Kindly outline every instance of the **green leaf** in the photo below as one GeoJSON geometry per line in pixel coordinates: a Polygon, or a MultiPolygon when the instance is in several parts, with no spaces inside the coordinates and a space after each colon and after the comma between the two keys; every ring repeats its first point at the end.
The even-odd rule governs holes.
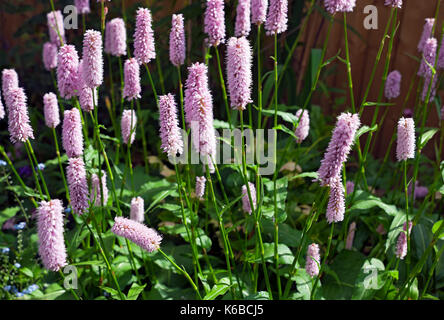
{"type": "Polygon", "coordinates": [[[226,284],[220,283],[215,285],[214,285],[210,292],[207,293],[203,298],[203,300],[213,300],[220,295],[224,295],[228,290],[231,286],[226,284]]]}
{"type": "Polygon", "coordinates": [[[90,266],[95,265],[93,266],[103,265],[103,266],[105,265],[103,261],[97,260],[94,260],[90,261],[83,261],[75,263],[71,263],[70,265],[77,266],[85,266],[89,265],[90,266]]]}
{"type": "Polygon", "coordinates": [[[104,286],[101,286],[100,288],[105,291],[109,293],[113,299],[120,300],[120,296],[118,291],[112,288],[104,286]]]}
{"type": "Polygon", "coordinates": [[[15,207],[10,207],[5,209],[1,211],[0,212],[0,225],[7,220],[15,215],[21,209],[17,206],[15,207]]]}
{"type": "Polygon", "coordinates": [[[378,126],[376,123],[374,126],[370,128],[369,126],[365,125],[363,126],[356,132],[355,141],[358,141],[359,137],[368,132],[373,132],[377,130],[378,126]]]}
{"type": "Polygon", "coordinates": [[[380,103],[376,102],[366,102],[362,105],[365,106],[392,106],[396,104],[394,103],[386,103],[378,102],[380,103]]]}
{"type": "Polygon", "coordinates": [[[269,300],[269,293],[265,291],[259,291],[259,292],[252,294],[249,295],[244,299],[249,300],[269,300]]]}
{"type": "Polygon", "coordinates": [[[318,173],[316,172],[305,172],[296,175],[290,178],[289,177],[289,181],[299,178],[303,178],[307,177],[315,179],[319,178],[318,177],[318,173]]]}
{"type": "Polygon", "coordinates": [[[146,284],[142,285],[136,284],[138,283],[133,283],[127,295],[127,299],[130,300],[137,300],[137,299],[140,294],[144,289],[146,286],[146,284]]]}
{"type": "MultiPolygon", "coordinates": [[[[436,234],[436,233],[440,227],[444,220],[440,220],[435,223],[434,224],[432,228],[432,233],[435,234],[436,234]]],[[[443,229],[439,232],[441,232],[438,237],[439,239],[444,240],[444,229],[443,229]]]]}
{"type": "Polygon", "coordinates": [[[25,275],[30,278],[33,278],[33,273],[30,269],[26,267],[23,267],[19,269],[21,271],[19,272],[25,275]]]}
{"type": "Polygon", "coordinates": [[[435,135],[438,130],[437,128],[432,128],[434,129],[429,130],[422,134],[419,138],[419,149],[422,149],[433,136],[435,135]]]}
{"type": "Polygon", "coordinates": [[[227,122],[221,120],[215,119],[213,121],[213,125],[215,129],[228,129],[230,128],[230,124],[227,122]]]}
{"type": "Polygon", "coordinates": [[[353,292],[352,299],[363,300],[367,300],[372,299],[377,290],[381,289],[384,285],[386,280],[382,276],[382,272],[385,268],[383,262],[375,258],[371,258],[366,260],[363,265],[356,279],[355,288],[353,292]]]}
{"type": "MultiPolygon", "coordinates": [[[[277,116],[279,116],[283,120],[287,122],[291,123],[294,125],[297,123],[298,119],[298,118],[295,114],[278,110],[277,112],[277,116]]],[[[266,115],[273,116],[274,116],[275,112],[274,110],[262,110],[262,113],[266,115]]],[[[278,109],[280,106],[281,105],[278,105],[278,109]]]]}
{"type": "MultiPolygon", "coordinates": [[[[294,256],[290,249],[284,244],[278,244],[279,264],[289,264],[293,263],[294,256]]],[[[264,257],[266,261],[270,262],[274,262],[274,243],[264,243],[264,257]]],[[[261,262],[261,256],[259,252],[256,254],[255,250],[253,250],[248,252],[245,258],[247,262],[252,263],[256,263],[261,262]]]]}
{"type": "Polygon", "coordinates": [[[399,211],[398,210],[395,205],[389,205],[385,203],[378,197],[371,195],[367,194],[363,200],[359,200],[354,203],[354,205],[349,209],[352,210],[368,210],[374,207],[378,207],[387,213],[388,215],[393,216],[397,215],[399,211]]]}
{"type": "Polygon", "coordinates": [[[297,138],[294,132],[285,126],[281,124],[279,124],[279,125],[273,128],[273,129],[282,131],[293,137],[294,139],[298,139],[297,138]]]}

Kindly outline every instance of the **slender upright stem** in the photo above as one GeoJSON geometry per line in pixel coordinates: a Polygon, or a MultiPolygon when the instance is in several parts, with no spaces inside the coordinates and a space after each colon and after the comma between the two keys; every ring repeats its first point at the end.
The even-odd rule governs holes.
{"type": "Polygon", "coordinates": [[[344,33],[345,41],[345,48],[347,67],[347,74],[348,84],[350,96],[350,101],[352,109],[352,112],[355,113],[355,103],[353,89],[353,84],[351,70],[350,56],[349,51],[348,38],[347,23],[346,18],[346,14],[344,11],[343,16],[344,33]]]}
{"type": "Polygon", "coordinates": [[[258,124],[258,129],[261,129],[262,113],[262,85],[261,64],[261,34],[261,24],[258,24],[257,29],[257,60],[258,76],[257,74],[258,80],[258,121],[257,126],[258,124]]]}
{"type": "Polygon", "coordinates": [[[58,160],[61,176],[64,184],[66,197],[68,201],[69,202],[70,202],[70,198],[68,188],[67,183],[64,172],[61,159],[59,148],[58,144],[56,131],[55,128],[52,128],[53,138],[54,138],[54,142],[56,149],[56,153],[58,160]]]}
{"type": "Polygon", "coordinates": [[[147,146],[145,130],[141,109],[140,103],[139,99],[136,99],[137,113],[138,123],[140,128],[142,140],[143,154],[144,159],[145,171],[147,174],[149,171],[148,150],[147,146]]]}
{"type": "Polygon", "coordinates": [[[157,92],[155,88],[153,80],[148,66],[145,62],[144,64],[145,68],[146,69],[149,80],[149,81],[151,85],[156,102],[156,107],[158,103],[158,97],[157,92]]]}
{"type": "Polygon", "coordinates": [[[406,210],[406,227],[407,247],[407,251],[405,259],[406,259],[406,266],[407,272],[405,273],[409,274],[410,264],[410,254],[409,256],[410,250],[410,245],[409,224],[409,218],[408,214],[409,214],[408,196],[408,192],[407,171],[407,161],[405,160],[403,161],[404,171],[404,190],[405,194],[406,210]]]}
{"type": "Polygon", "coordinates": [[[227,115],[227,119],[230,127],[230,130],[232,130],[231,115],[229,106],[228,101],[226,89],[224,80],[223,75],[220,58],[219,51],[219,47],[215,46],[214,49],[215,49],[218,66],[218,70],[220,83],[222,91],[222,94],[224,102],[227,115]]]}

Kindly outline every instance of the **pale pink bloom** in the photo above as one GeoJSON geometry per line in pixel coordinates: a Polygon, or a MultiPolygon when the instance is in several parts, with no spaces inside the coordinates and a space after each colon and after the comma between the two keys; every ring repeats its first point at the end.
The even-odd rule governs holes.
{"type": "Polygon", "coordinates": [[[346,191],[348,195],[353,193],[354,191],[355,185],[353,181],[347,181],[346,184],[346,191]]]}
{"type": "Polygon", "coordinates": [[[135,197],[131,199],[130,215],[130,219],[137,222],[142,223],[144,220],[144,202],[143,198],[139,197],[135,197]]]}
{"type": "Polygon", "coordinates": [[[170,156],[175,156],[178,154],[182,154],[183,150],[183,143],[177,117],[177,112],[176,103],[172,94],[168,94],[159,96],[159,110],[160,132],[160,137],[162,142],[161,149],[170,156]]]}
{"type": "Polygon", "coordinates": [[[77,12],[80,14],[85,14],[90,13],[90,1],[88,0],[74,0],[74,3],[77,9],[77,12]]]}
{"type": "Polygon", "coordinates": [[[317,244],[313,243],[308,246],[306,260],[306,264],[305,268],[308,275],[312,277],[319,275],[320,263],[321,263],[319,246],[317,244]]]}
{"type": "Polygon", "coordinates": [[[327,207],[326,215],[328,223],[337,222],[343,221],[344,217],[345,210],[344,187],[339,176],[335,181],[330,183],[330,192],[329,199],[327,207]]]}
{"type": "Polygon", "coordinates": [[[422,52],[423,56],[421,60],[420,68],[419,69],[417,74],[420,76],[424,77],[429,78],[432,76],[432,70],[430,66],[434,66],[435,62],[438,43],[436,38],[430,38],[425,41],[422,52]]]}
{"type": "Polygon", "coordinates": [[[296,129],[295,130],[295,135],[297,138],[297,143],[302,143],[303,140],[305,140],[309,133],[310,125],[309,113],[308,110],[304,110],[302,113],[302,109],[299,109],[296,113],[295,115],[299,122],[296,129]]]}
{"type": "Polygon", "coordinates": [[[287,25],[288,17],[287,19],[288,4],[288,0],[270,0],[270,5],[268,11],[267,18],[265,22],[265,28],[267,35],[273,35],[281,33],[287,31],[287,25]]]}
{"type": "Polygon", "coordinates": [[[76,108],[72,108],[72,109],[64,111],[64,116],[62,128],[62,144],[69,158],[78,157],[83,155],[83,139],[81,119],[79,110],[76,108]]]}
{"type": "Polygon", "coordinates": [[[346,245],[345,248],[349,250],[351,250],[353,246],[353,242],[355,234],[356,228],[356,222],[352,222],[350,225],[346,241],[346,245]]]}
{"type": "Polygon", "coordinates": [[[236,11],[235,32],[235,36],[238,37],[244,36],[247,37],[250,32],[251,28],[250,16],[251,8],[251,0],[238,0],[238,3],[236,11]]]}
{"type": "Polygon", "coordinates": [[[58,51],[57,46],[50,42],[45,42],[43,48],[43,62],[45,69],[49,71],[57,67],[57,57],[58,51]]]}
{"type": "Polygon", "coordinates": [[[228,89],[231,107],[240,110],[245,110],[247,105],[252,102],[251,97],[252,71],[252,53],[250,45],[248,41],[245,37],[237,38],[233,37],[228,40],[227,47],[227,73],[228,89]]]}
{"type": "Polygon", "coordinates": [[[403,3],[403,1],[401,0],[385,0],[385,5],[388,6],[395,8],[401,8],[403,3]]]}
{"type": "Polygon", "coordinates": [[[147,63],[156,58],[155,45],[154,40],[154,36],[152,28],[152,18],[150,10],[146,8],[139,8],[137,11],[136,22],[136,26],[134,36],[134,56],[140,64],[147,63]]]}
{"type": "Polygon", "coordinates": [[[251,5],[252,18],[252,23],[259,25],[265,22],[266,18],[268,4],[268,0],[252,0],[251,5]]]}
{"type": "Polygon", "coordinates": [[[115,222],[111,230],[115,234],[123,237],[130,240],[143,249],[149,252],[153,252],[159,249],[162,238],[155,229],[149,228],[143,224],[126,218],[120,217],[115,217],[115,222]]]}
{"type": "Polygon", "coordinates": [[[331,14],[333,14],[339,12],[352,12],[354,7],[356,6],[356,0],[324,0],[324,4],[326,8],[327,11],[331,14]]]}
{"type": "Polygon", "coordinates": [[[397,144],[396,155],[398,161],[401,161],[416,157],[415,156],[415,126],[413,118],[402,118],[398,121],[397,144]]]}
{"type": "MultiPolygon", "coordinates": [[[[429,191],[427,187],[419,185],[419,181],[416,181],[415,183],[414,198],[417,199],[422,199],[426,197],[429,191]]],[[[412,190],[412,184],[410,184],[408,188],[408,194],[410,194],[411,196],[412,190]]]]}
{"type": "Polygon", "coordinates": [[[206,180],[205,176],[196,176],[196,185],[195,189],[196,195],[198,198],[202,200],[205,193],[205,186],[206,180]]]}
{"type": "Polygon", "coordinates": [[[124,110],[122,114],[121,124],[121,128],[123,143],[126,144],[131,144],[134,142],[136,133],[136,125],[137,119],[136,114],[134,110],[124,110]]]}
{"type": "Polygon", "coordinates": [[[182,14],[172,14],[172,25],[170,33],[169,44],[169,55],[171,63],[175,66],[178,67],[184,63],[185,57],[185,36],[184,23],[184,19],[182,14]]]}
{"type": "Polygon", "coordinates": [[[253,203],[253,208],[251,207],[250,200],[248,193],[247,186],[245,185],[242,186],[242,196],[243,194],[242,201],[243,205],[242,206],[244,211],[250,214],[252,213],[252,210],[255,210],[257,205],[256,194],[256,189],[254,184],[250,182],[248,182],[249,191],[250,193],[251,199],[253,203]]]}
{"type": "Polygon", "coordinates": [[[67,180],[72,209],[74,213],[82,215],[88,208],[88,189],[85,166],[82,157],[68,159],[67,176],[67,180]]]}
{"type": "Polygon", "coordinates": [[[95,106],[97,106],[98,100],[98,93],[97,88],[92,89],[86,85],[84,76],[83,75],[83,59],[81,59],[78,67],[77,88],[77,92],[79,99],[79,103],[82,109],[87,112],[93,111],[95,106]],[[94,92],[94,97],[93,95],[94,92]]]}
{"type": "Polygon", "coordinates": [[[401,82],[402,77],[400,72],[396,70],[394,70],[388,74],[385,85],[385,97],[388,99],[393,99],[397,98],[400,94],[401,82]]]}
{"type": "Polygon", "coordinates": [[[52,11],[47,14],[47,23],[49,31],[50,41],[54,44],[58,46],[62,45],[61,44],[60,38],[61,37],[64,43],[66,42],[65,37],[65,32],[63,20],[63,16],[60,10],[56,10],[58,11],[52,11]],[[59,32],[56,31],[59,30],[59,32]]]}
{"type": "Polygon", "coordinates": [[[140,76],[139,65],[136,59],[130,58],[125,61],[124,68],[124,82],[123,97],[127,98],[128,102],[134,99],[140,98],[141,89],[140,80],[140,76]]]}
{"type": "Polygon", "coordinates": [[[2,74],[2,91],[4,96],[6,108],[8,109],[9,107],[8,99],[9,95],[9,92],[11,89],[18,88],[19,84],[18,80],[18,76],[15,70],[13,69],[3,69],[2,74]]]}
{"type": "Polygon", "coordinates": [[[43,96],[44,112],[45,122],[46,126],[51,127],[49,128],[54,128],[58,126],[60,122],[59,109],[58,104],[57,97],[54,93],[50,92],[51,93],[48,93],[43,96]]]}
{"type": "Polygon", "coordinates": [[[49,201],[41,201],[38,208],[37,215],[37,227],[39,242],[39,254],[45,269],[56,272],[68,264],[66,263],[67,256],[64,238],[63,205],[61,200],[55,199],[49,201]]]}
{"type": "Polygon", "coordinates": [[[79,60],[77,51],[73,45],[63,45],[59,50],[57,58],[57,82],[60,96],[64,98],[69,99],[77,95],[76,91],[77,89],[79,60]]]}
{"type": "Polygon", "coordinates": [[[409,118],[413,117],[413,113],[414,114],[412,109],[408,108],[406,108],[403,112],[403,116],[407,118],[409,118]]]}
{"type": "Polygon", "coordinates": [[[99,177],[97,173],[92,174],[91,179],[91,191],[90,200],[93,201],[95,206],[101,206],[102,202],[101,197],[103,192],[103,204],[105,207],[108,201],[108,189],[106,183],[106,174],[102,169],[101,174],[101,179],[99,179],[99,177]]]}
{"type": "Polygon", "coordinates": [[[206,40],[209,46],[218,46],[219,44],[224,42],[225,36],[224,6],[224,0],[206,0],[206,9],[204,17],[204,32],[209,36],[206,40]]]}
{"type": "Polygon", "coordinates": [[[426,42],[432,35],[433,26],[435,22],[435,19],[433,18],[427,18],[426,17],[425,22],[419,43],[418,44],[418,51],[421,52],[422,52],[426,42]]]}
{"type": "Polygon", "coordinates": [[[11,142],[15,144],[18,142],[25,142],[29,139],[34,139],[33,130],[30,124],[27,107],[27,99],[23,88],[14,88],[9,90],[7,99],[8,103],[8,128],[10,135],[11,142]]]}
{"type": "Polygon", "coordinates": [[[125,24],[123,18],[115,18],[106,23],[105,36],[105,52],[117,57],[119,56],[126,55],[127,46],[126,45],[127,38],[125,24]]]}
{"type": "MultiPolygon", "coordinates": [[[[407,231],[406,224],[404,221],[403,230],[399,235],[396,246],[396,257],[402,260],[404,259],[407,254],[408,247],[407,236],[407,231]]],[[[409,221],[409,232],[408,230],[409,237],[411,236],[412,224],[413,226],[412,221],[409,221]]]]}
{"type": "Polygon", "coordinates": [[[103,81],[103,67],[102,44],[102,37],[100,32],[95,30],[87,30],[84,35],[83,42],[83,48],[82,57],[83,61],[82,68],[83,76],[86,86],[93,88],[97,87],[101,85],[103,81]]]}

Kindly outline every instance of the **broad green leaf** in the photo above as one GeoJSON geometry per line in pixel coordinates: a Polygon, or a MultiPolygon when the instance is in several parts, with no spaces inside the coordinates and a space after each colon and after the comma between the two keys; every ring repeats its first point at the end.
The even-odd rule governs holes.
{"type": "Polygon", "coordinates": [[[130,300],[137,300],[137,299],[140,294],[144,289],[146,286],[146,284],[142,285],[136,284],[138,283],[133,283],[127,295],[127,299],[130,300]]]}
{"type": "Polygon", "coordinates": [[[221,283],[223,284],[218,284],[214,285],[210,292],[207,293],[203,298],[203,300],[213,300],[220,295],[224,295],[228,290],[230,287],[229,285],[225,284],[221,283]]]}
{"type": "Polygon", "coordinates": [[[378,126],[376,123],[374,126],[370,128],[369,126],[365,125],[360,128],[356,133],[355,137],[355,141],[358,141],[359,137],[368,132],[373,132],[377,130],[378,126]]]}
{"type": "Polygon", "coordinates": [[[423,148],[427,143],[430,139],[432,139],[434,135],[435,135],[437,131],[438,133],[438,129],[437,128],[433,128],[423,133],[419,138],[419,149],[423,149],[423,148]]]}
{"type": "Polygon", "coordinates": [[[249,295],[244,299],[246,300],[269,300],[269,293],[265,291],[259,291],[259,292],[249,295]]]}
{"type": "Polygon", "coordinates": [[[385,268],[383,262],[375,258],[371,258],[366,260],[363,265],[356,279],[355,284],[355,288],[353,292],[352,299],[363,300],[367,300],[372,299],[377,290],[381,289],[384,285],[386,280],[382,276],[382,272],[385,268]]]}
{"type": "MultiPolygon", "coordinates": [[[[435,234],[436,234],[436,233],[440,227],[444,220],[440,220],[435,223],[434,224],[432,228],[432,233],[435,234]]],[[[444,229],[442,229],[441,228],[440,233],[438,237],[439,239],[444,240],[444,229]]]]}
{"type": "Polygon", "coordinates": [[[364,200],[360,200],[356,201],[352,207],[351,206],[350,211],[353,210],[368,210],[376,206],[384,211],[389,215],[394,217],[397,213],[398,215],[398,210],[395,205],[389,205],[385,203],[379,198],[375,196],[371,195],[368,195],[364,200]]]}
{"type": "Polygon", "coordinates": [[[4,222],[15,215],[19,210],[20,212],[20,207],[16,206],[17,207],[10,207],[0,211],[0,225],[4,224],[2,223],[4,222]]]}
{"type": "Polygon", "coordinates": [[[289,181],[299,178],[303,178],[307,177],[315,179],[319,178],[318,177],[318,173],[316,172],[304,172],[299,174],[298,174],[290,178],[289,177],[289,181]]]}

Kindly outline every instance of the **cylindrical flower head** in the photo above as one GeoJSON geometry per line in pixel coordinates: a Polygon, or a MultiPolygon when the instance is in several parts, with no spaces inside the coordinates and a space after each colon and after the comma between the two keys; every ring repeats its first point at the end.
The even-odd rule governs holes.
{"type": "Polygon", "coordinates": [[[319,247],[317,244],[313,243],[308,246],[306,260],[306,264],[305,268],[308,275],[312,277],[317,276],[319,273],[321,261],[320,258],[320,252],[319,247]]]}
{"type": "Polygon", "coordinates": [[[2,91],[4,96],[6,107],[9,108],[8,104],[8,100],[9,92],[11,89],[18,88],[19,84],[18,80],[18,76],[15,70],[13,69],[4,69],[2,72],[2,91]]]}
{"type": "Polygon", "coordinates": [[[303,113],[302,113],[302,109],[301,109],[297,111],[295,115],[298,120],[299,118],[299,122],[297,127],[295,131],[295,135],[297,138],[297,143],[301,143],[304,139],[305,140],[309,133],[310,125],[309,113],[308,110],[304,110],[303,113]]]}
{"type": "Polygon", "coordinates": [[[338,12],[352,12],[354,7],[356,6],[356,0],[324,0],[324,4],[326,9],[330,14],[334,14],[338,12]]]}
{"type": "Polygon", "coordinates": [[[50,201],[41,201],[37,211],[37,226],[39,242],[39,254],[45,269],[56,272],[68,264],[66,263],[67,256],[64,238],[63,205],[61,200],[54,199],[50,201]]]}
{"type": "Polygon", "coordinates": [[[175,66],[178,67],[184,63],[185,57],[185,39],[184,20],[182,14],[172,14],[172,25],[170,33],[169,44],[169,55],[171,63],[175,66]]]}
{"type": "Polygon", "coordinates": [[[346,246],[344,247],[348,250],[351,250],[353,246],[353,242],[355,234],[356,228],[356,222],[352,222],[350,225],[346,241],[346,246]]]}
{"type": "Polygon", "coordinates": [[[130,58],[125,61],[124,68],[124,82],[123,97],[127,98],[128,101],[135,99],[140,98],[141,89],[140,80],[140,76],[139,65],[136,59],[130,58]]]}
{"type": "Polygon", "coordinates": [[[420,67],[418,71],[418,75],[420,76],[427,77],[431,78],[432,74],[432,70],[428,64],[429,64],[434,67],[436,55],[438,43],[436,38],[430,38],[425,41],[425,42],[422,53],[423,53],[423,57],[421,61],[420,67]]]}
{"type": "Polygon", "coordinates": [[[242,186],[242,196],[243,194],[242,201],[242,206],[244,211],[250,214],[252,213],[252,209],[256,209],[257,202],[256,199],[256,191],[254,183],[248,182],[249,189],[251,197],[253,204],[253,208],[251,207],[250,200],[248,193],[247,186],[245,185],[242,186]]]}
{"type": "Polygon", "coordinates": [[[68,158],[78,157],[83,154],[83,139],[81,119],[79,110],[76,108],[72,108],[72,109],[64,111],[64,116],[62,128],[62,143],[63,147],[67,154],[68,158]]]}
{"type": "Polygon", "coordinates": [[[206,180],[205,176],[196,176],[196,184],[195,191],[196,195],[199,199],[203,199],[203,197],[205,193],[205,186],[206,180]]]}
{"type": "Polygon", "coordinates": [[[227,47],[227,72],[228,88],[230,99],[230,103],[232,108],[240,110],[245,110],[247,104],[252,103],[251,96],[252,70],[251,71],[252,57],[251,48],[248,41],[245,37],[237,38],[233,37],[228,40],[227,47]]]}
{"type": "Polygon", "coordinates": [[[347,181],[346,184],[346,189],[347,195],[349,195],[353,193],[354,191],[355,185],[353,181],[347,181]]]}
{"type": "Polygon", "coordinates": [[[419,52],[422,52],[425,44],[428,38],[432,37],[432,33],[434,22],[435,24],[435,19],[433,18],[427,18],[426,17],[425,22],[419,43],[418,42],[418,47],[417,47],[419,52]]]}
{"type": "Polygon", "coordinates": [[[1,91],[0,94],[0,119],[3,119],[5,115],[5,111],[1,98],[1,91]]]}
{"type": "Polygon", "coordinates": [[[235,35],[236,37],[240,37],[244,36],[247,37],[250,32],[251,28],[250,18],[251,6],[250,0],[239,0],[238,3],[236,11],[235,31],[235,35]]]}
{"type": "MultiPolygon", "coordinates": [[[[407,231],[406,224],[404,221],[403,230],[399,235],[397,242],[396,249],[396,257],[402,260],[404,259],[407,254],[408,247],[407,236],[407,231]]],[[[410,238],[412,227],[412,221],[409,221],[409,229],[408,233],[410,238]]]]}
{"type": "Polygon", "coordinates": [[[101,180],[99,179],[99,175],[94,173],[91,177],[91,191],[90,200],[93,201],[95,206],[101,206],[102,202],[101,197],[103,192],[103,205],[106,205],[108,201],[108,189],[106,183],[106,174],[102,169],[101,176],[101,180]]]}
{"type": "Polygon", "coordinates": [[[183,143],[180,130],[178,123],[176,103],[172,94],[168,94],[159,96],[159,110],[160,132],[160,137],[162,142],[161,149],[170,156],[175,156],[178,154],[182,154],[183,150],[183,143]]]}
{"type": "Polygon", "coordinates": [[[57,82],[60,96],[64,98],[69,99],[77,95],[76,91],[77,89],[79,60],[77,51],[73,45],[63,45],[59,50],[57,58],[57,82]]]}
{"type": "Polygon", "coordinates": [[[126,51],[127,49],[126,44],[127,38],[125,24],[123,18],[115,18],[106,23],[105,38],[105,52],[118,57],[119,56],[126,55],[126,51]]]}
{"type": "Polygon", "coordinates": [[[64,44],[66,42],[65,37],[65,32],[63,20],[63,16],[60,10],[56,10],[58,11],[52,11],[47,14],[47,23],[49,31],[50,41],[51,42],[56,45],[59,46],[61,45],[59,34],[62,39],[64,44]],[[59,32],[56,31],[58,30],[59,32]]]}
{"type": "Polygon", "coordinates": [[[215,162],[216,150],[216,140],[215,131],[213,123],[213,104],[211,95],[208,84],[208,69],[206,65],[202,63],[196,63],[188,67],[188,77],[185,84],[184,98],[184,107],[186,115],[186,120],[191,128],[191,137],[193,146],[197,152],[204,156],[211,172],[214,172],[214,167],[212,163],[212,158],[215,162]]]}
{"type": "Polygon", "coordinates": [[[43,53],[42,58],[43,56],[43,62],[45,69],[49,71],[57,67],[57,46],[50,42],[45,42],[44,46],[43,47],[43,53]]]}
{"type": "Polygon", "coordinates": [[[224,7],[224,0],[207,0],[206,5],[206,9],[204,19],[204,32],[209,36],[206,40],[209,46],[218,46],[219,44],[224,42],[225,36],[225,30],[224,7]]]}
{"type": "Polygon", "coordinates": [[[338,118],[332,137],[318,171],[318,179],[322,186],[331,186],[331,182],[337,180],[337,178],[340,174],[343,162],[347,159],[349,153],[354,142],[355,135],[357,130],[360,126],[359,114],[342,113],[338,118]]]}
{"type": "Polygon", "coordinates": [[[82,51],[83,66],[82,70],[85,84],[92,89],[101,85],[103,81],[103,67],[102,44],[102,37],[100,31],[91,30],[87,30],[84,35],[83,44],[83,53],[82,51]]]}
{"type": "Polygon", "coordinates": [[[396,70],[394,70],[388,74],[385,85],[385,97],[388,99],[393,99],[397,98],[400,94],[401,81],[402,77],[400,72],[396,70]]]}
{"type": "Polygon", "coordinates": [[[30,124],[27,107],[27,99],[23,88],[14,88],[9,91],[8,104],[8,128],[10,135],[11,142],[15,144],[19,142],[26,142],[29,138],[34,139],[33,130],[30,124]]]}
{"type": "Polygon", "coordinates": [[[334,182],[331,183],[330,188],[329,202],[327,207],[326,216],[328,223],[337,222],[343,221],[344,217],[345,209],[344,188],[341,179],[337,178],[334,182]]]}
{"type": "Polygon", "coordinates": [[[403,3],[403,1],[401,0],[385,0],[385,5],[388,6],[395,8],[401,8],[403,3]]]}
{"type": "Polygon", "coordinates": [[[74,0],[74,3],[76,7],[78,13],[81,14],[85,14],[90,13],[90,1],[88,0],[74,0]]]}
{"type": "Polygon", "coordinates": [[[397,160],[400,161],[406,160],[410,158],[415,158],[415,127],[413,118],[407,118],[401,117],[398,123],[397,136],[397,147],[396,152],[397,160]]]}
{"type": "Polygon", "coordinates": [[[122,114],[121,124],[121,128],[122,136],[124,144],[131,144],[134,142],[136,133],[136,124],[137,120],[135,111],[133,110],[124,110],[122,114]]]}
{"type": "Polygon", "coordinates": [[[154,40],[154,36],[152,28],[152,18],[150,10],[146,8],[139,8],[137,11],[136,22],[136,26],[134,36],[134,56],[140,64],[147,63],[156,58],[155,45],[154,40]]]}
{"type": "Polygon", "coordinates": [[[81,215],[88,209],[88,188],[85,167],[82,157],[68,159],[67,174],[67,180],[72,209],[74,213],[81,215]]]}
{"type": "Polygon", "coordinates": [[[87,112],[93,111],[95,106],[98,102],[97,88],[92,89],[85,84],[85,79],[83,75],[83,59],[81,59],[78,67],[77,88],[77,92],[79,99],[79,103],[82,109],[87,112]],[[93,95],[94,92],[94,97],[93,95]]]}
{"type": "Polygon", "coordinates": [[[48,93],[43,96],[44,110],[45,123],[47,127],[53,128],[57,127],[60,123],[59,110],[58,104],[57,97],[54,93],[50,92],[51,93],[48,93]]]}
{"type": "Polygon", "coordinates": [[[144,220],[144,202],[143,198],[139,197],[135,197],[131,199],[130,215],[130,219],[137,222],[142,223],[144,220]]]}
{"type": "Polygon", "coordinates": [[[266,17],[268,4],[268,0],[252,0],[251,7],[252,18],[252,23],[259,25],[265,22],[266,21],[266,17]]]}
{"type": "Polygon", "coordinates": [[[265,22],[265,28],[267,35],[273,35],[281,33],[287,30],[287,22],[288,0],[270,0],[270,5],[268,11],[267,18],[265,22]]]}
{"type": "Polygon", "coordinates": [[[421,97],[421,100],[424,102],[429,92],[429,86],[431,86],[430,91],[429,101],[433,101],[436,94],[436,86],[438,78],[436,74],[435,75],[431,84],[430,83],[432,79],[432,75],[426,74],[424,78],[424,82],[423,89],[421,97]]]}
{"type": "Polygon", "coordinates": [[[155,229],[149,228],[143,224],[126,218],[120,217],[115,217],[115,222],[111,230],[115,234],[123,237],[133,242],[143,249],[149,252],[153,252],[159,249],[162,238],[155,229]]]}

